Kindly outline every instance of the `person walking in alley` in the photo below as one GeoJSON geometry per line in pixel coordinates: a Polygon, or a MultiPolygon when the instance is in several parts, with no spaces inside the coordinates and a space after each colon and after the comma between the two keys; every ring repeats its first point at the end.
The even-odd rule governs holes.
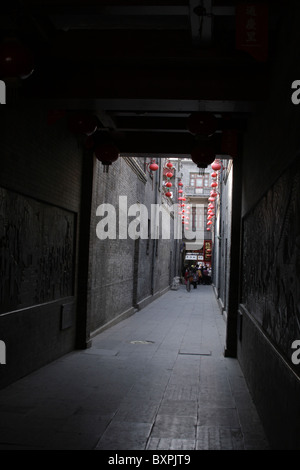
{"type": "Polygon", "coordinates": [[[203,284],[206,285],[210,285],[211,283],[211,274],[207,266],[205,266],[203,270],[203,284]]]}
{"type": "Polygon", "coordinates": [[[194,289],[196,289],[198,284],[198,276],[196,268],[193,268],[192,273],[192,283],[194,287],[194,289]]]}
{"type": "Polygon", "coordinates": [[[201,284],[202,280],[202,272],[200,268],[200,266],[198,266],[197,269],[197,274],[198,278],[197,281],[199,285],[201,284]]]}
{"type": "Polygon", "coordinates": [[[185,286],[187,283],[188,277],[189,275],[189,271],[188,267],[187,267],[184,274],[185,286]]]}

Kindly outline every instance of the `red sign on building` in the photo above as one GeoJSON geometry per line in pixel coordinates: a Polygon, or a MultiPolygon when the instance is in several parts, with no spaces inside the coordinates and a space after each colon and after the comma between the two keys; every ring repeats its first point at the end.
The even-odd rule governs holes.
{"type": "Polygon", "coordinates": [[[268,7],[266,4],[258,3],[242,3],[237,5],[236,10],[236,45],[237,49],[246,51],[258,61],[266,61],[268,54],[268,7]]]}
{"type": "Polygon", "coordinates": [[[233,129],[224,129],[222,133],[222,138],[221,149],[222,153],[230,156],[233,158],[238,156],[238,135],[237,130],[233,129]]]}
{"type": "Polygon", "coordinates": [[[205,240],[204,243],[204,260],[206,263],[210,263],[211,262],[212,250],[212,241],[210,240],[205,240]]]}

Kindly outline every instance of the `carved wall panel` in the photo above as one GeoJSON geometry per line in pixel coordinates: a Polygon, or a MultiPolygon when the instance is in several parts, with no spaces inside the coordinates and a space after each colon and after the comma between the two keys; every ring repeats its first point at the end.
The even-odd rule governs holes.
{"type": "Polygon", "coordinates": [[[20,309],[73,295],[75,226],[75,214],[4,189],[0,189],[0,314],[14,310],[20,309]]]}
{"type": "Polygon", "coordinates": [[[295,339],[300,339],[300,164],[299,160],[287,170],[269,190],[252,211],[244,218],[243,225],[242,285],[242,302],[250,313],[261,325],[263,329],[288,359],[290,359],[291,345],[295,339]]]}

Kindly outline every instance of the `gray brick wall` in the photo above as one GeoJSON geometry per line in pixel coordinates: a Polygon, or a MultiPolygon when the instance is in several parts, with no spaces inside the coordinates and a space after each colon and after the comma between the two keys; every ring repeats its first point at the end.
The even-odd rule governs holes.
{"type": "MultiPolygon", "coordinates": [[[[149,221],[151,217],[151,204],[160,203],[161,199],[161,184],[157,186],[159,190],[156,197],[156,174],[152,179],[148,172],[144,178],[139,178],[129,161],[122,157],[109,168],[109,173],[104,173],[102,164],[97,161],[92,214],[90,272],[89,294],[90,302],[91,333],[96,331],[126,312],[133,312],[134,307],[142,306],[144,301],[149,301],[154,294],[159,294],[169,287],[171,278],[176,274],[170,272],[170,268],[174,270],[175,261],[170,262],[170,250],[175,258],[174,239],[166,240],[139,239],[133,240],[129,237],[125,240],[120,240],[118,236],[116,240],[99,240],[96,233],[97,224],[102,218],[96,216],[97,207],[104,203],[112,204],[118,211],[119,196],[126,196],[128,208],[133,204],[139,203],[147,206],[149,221]]],[[[140,157],[139,161],[142,171],[144,168],[144,159],[140,157]]],[[[132,221],[135,217],[128,217],[128,223],[132,221]]]]}

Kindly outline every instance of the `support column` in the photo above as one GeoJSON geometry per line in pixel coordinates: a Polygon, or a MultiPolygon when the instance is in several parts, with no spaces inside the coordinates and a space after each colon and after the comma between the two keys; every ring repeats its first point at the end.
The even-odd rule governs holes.
{"type": "Polygon", "coordinates": [[[225,357],[236,357],[237,353],[237,323],[239,299],[240,273],[240,259],[241,239],[240,235],[241,229],[241,190],[242,162],[240,156],[233,161],[233,180],[232,201],[231,242],[230,265],[230,273],[228,297],[228,311],[226,331],[226,341],[224,353],[225,357]]]}
{"type": "Polygon", "coordinates": [[[139,258],[140,242],[140,238],[139,238],[135,240],[134,249],[134,264],[133,285],[133,307],[137,308],[138,302],[138,288],[139,268],[139,258]]]}
{"type": "Polygon", "coordinates": [[[83,152],[81,191],[81,201],[79,227],[79,236],[78,257],[77,270],[78,274],[77,279],[77,314],[76,337],[75,347],[78,349],[85,349],[91,346],[89,323],[88,295],[89,285],[90,246],[90,235],[91,219],[92,201],[94,182],[94,172],[95,158],[86,148],[83,152]]]}

